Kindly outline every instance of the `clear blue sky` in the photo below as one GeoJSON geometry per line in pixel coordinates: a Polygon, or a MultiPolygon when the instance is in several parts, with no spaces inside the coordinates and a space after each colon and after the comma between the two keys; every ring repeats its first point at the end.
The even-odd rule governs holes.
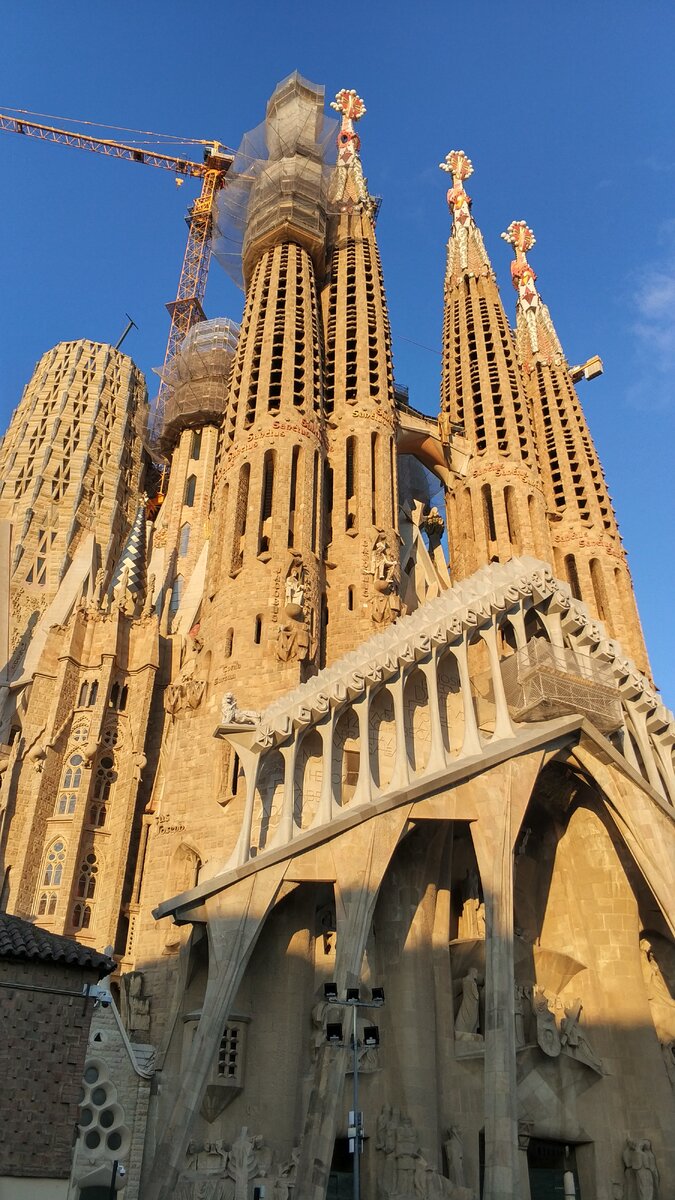
{"type": "MultiPolygon", "coordinates": [[[[369,110],[360,125],[363,161],[372,192],[384,196],[378,231],[390,306],[397,380],[409,384],[412,404],[437,411],[444,247],[450,225],[444,197],[448,179],[436,167],[449,149],[464,148],[476,166],[468,189],[511,316],[515,306],[508,273],[511,250],[498,237],[513,218],[533,226],[538,242],[530,257],[568,357],[574,363],[600,353],[606,374],[581,388],[582,400],[606,471],[628,552],[655,677],[670,705],[675,707],[675,667],[672,650],[675,367],[675,151],[673,132],[675,6],[668,0],[573,0],[557,5],[492,0],[326,4],[159,0],[4,1],[0,55],[0,105],[197,138],[216,138],[232,146],[263,118],[265,102],[277,81],[293,70],[326,85],[327,101],[343,85],[360,91],[369,110]]],[[[195,185],[179,188],[166,172],[0,133],[0,424],[4,428],[39,355],[61,339],[117,340],[129,310],[141,328],[124,344],[155,386],[151,368],[162,363],[168,324],[164,304],[174,296],[185,239],[183,215],[195,185]]],[[[242,296],[214,265],[207,295],[207,315],[241,316],[242,296]]]]}

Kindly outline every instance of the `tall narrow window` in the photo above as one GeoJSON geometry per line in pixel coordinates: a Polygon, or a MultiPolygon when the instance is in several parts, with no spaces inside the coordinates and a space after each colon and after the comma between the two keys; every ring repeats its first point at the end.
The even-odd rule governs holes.
{"type": "Polygon", "coordinates": [[[512,487],[508,486],[504,490],[504,500],[507,528],[510,543],[517,553],[520,547],[518,518],[515,494],[512,487]]]}
{"type": "Polygon", "coordinates": [[[88,702],[88,707],[93,707],[96,703],[98,692],[98,681],[93,681],[90,687],[88,702]]]}
{"type": "Polygon", "coordinates": [[[231,657],[233,646],[233,640],[234,632],[231,627],[226,634],[224,646],[224,657],[227,658],[231,657]]]}
{"type": "Polygon", "coordinates": [[[184,507],[192,507],[194,506],[197,477],[193,474],[188,477],[186,482],[184,496],[184,507]]]}
{"type": "Polygon", "coordinates": [[[377,449],[378,435],[372,432],[371,437],[371,514],[372,524],[378,528],[377,513],[378,500],[377,491],[377,449]]]}
{"type": "Polygon", "coordinates": [[[354,588],[350,586],[347,593],[347,603],[348,611],[353,611],[354,607],[354,588]]]}
{"type": "Polygon", "coordinates": [[[323,511],[324,515],[325,545],[329,545],[333,539],[333,527],[332,523],[333,515],[333,471],[329,464],[325,462],[324,467],[323,511]]]}
{"type": "Polygon", "coordinates": [[[357,467],[357,455],[356,440],[354,436],[349,436],[346,441],[345,460],[345,527],[347,531],[356,531],[357,525],[357,516],[355,486],[357,467]]]}
{"type": "Polygon", "coordinates": [[[258,614],[255,619],[254,632],[254,642],[257,646],[261,643],[262,631],[262,617],[258,614]]]}
{"type": "Polygon", "coordinates": [[[300,451],[300,447],[294,445],[292,453],[290,484],[289,509],[288,534],[287,544],[288,548],[293,548],[295,541],[297,490],[298,471],[300,451]]]}
{"type": "Polygon", "coordinates": [[[319,475],[319,453],[315,450],[313,472],[312,495],[312,523],[311,546],[313,552],[316,553],[317,547],[317,517],[320,502],[318,493],[319,475]]]}
{"type": "Polygon", "coordinates": [[[396,452],[393,437],[390,441],[390,483],[391,505],[391,519],[392,525],[396,526],[396,519],[397,515],[396,510],[396,452]]]}
{"type": "Polygon", "coordinates": [[[178,575],[174,580],[172,588],[169,610],[172,615],[176,614],[180,606],[182,595],[184,581],[182,576],[178,575]]]}
{"type": "Polygon", "coordinates": [[[179,539],[178,556],[181,557],[185,557],[188,552],[190,538],[191,528],[190,524],[186,522],[181,526],[179,539]]]}
{"type": "Polygon", "coordinates": [[[592,559],[589,565],[595,600],[596,611],[599,617],[602,621],[607,621],[608,617],[608,610],[607,595],[601,566],[597,559],[592,559]]]}
{"type": "Polygon", "coordinates": [[[234,573],[240,569],[243,564],[244,544],[247,520],[248,497],[250,474],[250,464],[246,463],[242,466],[239,476],[234,525],[231,572],[234,573]]]}
{"type": "Polygon", "coordinates": [[[195,461],[199,460],[201,452],[202,438],[202,430],[194,430],[192,434],[190,458],[195,461]]]}
{"type": "Polygon", "coordinates": [[[484,484],[481,489],[483,504],[486,535],[488,542],[492,542],[496,541],[496,532],[494,512],[490,484],[484,484]]]}
{"type": "Polygon", "coordinates": [[[573,595],[576,599],[581,600],[581,590],[576,561],[574,555],[567,555],[565,558],[565,568],[569,584],[573,595]]]}
{"type": "Polygon", "coordinates": [[[260,519],[258,546],[258,555],[269,553],[271,532],[274,484],[275,452],[269,449],[265,454],[263,464],[263,474],[260,519]]]}
{"type": "Polygon", "coordinates": [[[46,850],[39,879],[39,888],[36,900],[37,916],[51,916],[55,914],[58,897],[58,890],[61,884],[67,849],[65,841],[61,838],[57,838],[46,850]]]}

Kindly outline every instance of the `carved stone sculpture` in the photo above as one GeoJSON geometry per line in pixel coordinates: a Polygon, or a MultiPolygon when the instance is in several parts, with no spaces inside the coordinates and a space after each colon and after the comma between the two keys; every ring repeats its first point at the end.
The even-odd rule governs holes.
{"type": "Polygon", "coordinates": [[[249,1182],[261,1175],[266,1175],[270,1164],[271,1154],[263,1147],[262,1136],[249,1136],[247,1127],[243,1126],[228,1155],[226,1170],[228,1175],[235,1183],[234,1200],[249,1200],[249,1182]]]}
{"type": "Polygon", "coordinates": [[[463,1144],[461,1132],[458,1126],[453,1125],[448,1131],[444,1146],[448,1179],[457,1186],[464,1186],[465,1180],[463,1158],[463,1144]]]}
{"type": "Polygon", "coordinates": [[[378,530],[371,552],[370,573],[373,578],[374,593],[371,599],[371,617],[376,624],[384,624],[400,615],[401,607],[398,591],[398,562],[389,547],[383,530],[378,530]]]}
{"type": "Polygon", "coordinates": [[[479,1021],[479,978],[477,969],[472,966],[462,981],[462,998],[455,1022],[455,1037],[459,1039],[464,1038],[475,1038],[479,1036],[477,1033],[479,1021]]]}
{"type": "Polygon", "coordinates": [[[148,578],[147,582],[145,599],[141,615],[145,618],[151,616],[154,610],[155,573],[151,573],[148,578]]]}
{"type": "Polygon", "coordinates": [[[463,904],[458,926],[458,936],[463,939],[480,938],[485,938],[485,908],[478,874],[476,870],[468,871],[462,886],[462,898],[463,904]]]}
{"type": "Polygon", "coordinates": [[[579,1023],[583,1004],[577,999],[570,1004],[566,1004],[564,1009],[565,1015],[562,1021],[560,1031],[560,1041],[563,1050],[579,1061],[584,1063],[600,1073],[604,1073],[602,1063],[594,1053],[579,1023]]]}
{"type": "Polygon", "coordinates": [[[237,725],[244,726],[252,726],[257,724],[260,718],[260,714],[253,710],[243,710],[238,708],[235,696],[232,692],[227,692],[223,697],[221,704],[221,724],[225,726],[237,725]]]}
{"type": "Polygon", "coordinates": [[[532,991],[532,1009],[536,1020],[537,1042],[544,1053],[551,1057],[557,1057],[561,1051],[561,1040],[554,1014],[550,1008],[548,999],[543,988],[539,985],[535,985],[532,991]]]}
{"type": "Polygon", "coordinates": [[[625,1200],[657,1200],[658,1193],[659,1175],[655,1157],[649,1140],[627,1139],[623,1153],[625,1193],[625,1200]]]}
{"type": "Polygon", "coordinates": [[[144,986],[143,973],[139,971],[132,971],[121,976],[121,993],[122,1017],[125,1025],[131,1037],[138,1033],[147,1034],[150,1028],[150,1012],[151,1000],[144,996],[144,986]]]}

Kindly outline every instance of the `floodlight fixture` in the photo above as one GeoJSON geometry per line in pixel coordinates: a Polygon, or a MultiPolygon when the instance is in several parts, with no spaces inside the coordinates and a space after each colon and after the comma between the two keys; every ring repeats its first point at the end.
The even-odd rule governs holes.
{"type": "Polygon", "coordinates": [[[326,1001],[336,1002],[338,998],[338,993],[337,984],[334,982],[324,983],[324,997],[326,1001]]]}
{"type": "Polygon", "coordinates": [[[363,1042],[366,1047],[375,1047],[379,1046],[380,1039],[379,1036],[379,1028],[376,1026],[366,1026],[363,1031],[363,1042]]]}
{"type": "Polygon", "coordinates": [[[328,1022],[326,1026],[326,1041],[332,1044],[342,1043],[343,1039],[343,1032],[341,1022],[328,1022]]]}
{"type": "Polygon", "coordinates": [[[353,987],[351,988],[347,988],[346,995],[346,999],[347,1003],[358,1003],[360,999],[360,989],[357,987],[353,987]]]}

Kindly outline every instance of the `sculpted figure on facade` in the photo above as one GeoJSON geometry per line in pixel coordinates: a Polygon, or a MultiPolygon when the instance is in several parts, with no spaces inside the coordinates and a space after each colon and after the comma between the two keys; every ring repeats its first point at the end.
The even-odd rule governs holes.
{"type": "Polygon", "coordinates": [[[594,1053],[587,1039],[584,1031],[580,1026],[580,1019],[582,1008],[582,1000],[576,999],[570,1004],[564,1004],[565,1015],[561,1023],[560,1032],[560,1038],[562,1049],[577,1060],[584,1063],[601,1074],[604,1073],[602,1063],[594,1053]]]}
{"type": "Polygon", "coordinates": [[[463,1143],[461,1131],[458,1126],[453,1125],[447,1132],[444,1148],[448,1178],[453,1185],[464,1186],[465,1180],[463,1157],[463,1143]]]}
{"type": "Polygon", "coordinates": [[[120,992],[121,998],[122,1018],[126,1028],[132,1038],[137,1034],[147,1034],[150,1029],[150,1015],[151,999],[144,996],[144,984],[143,973],[139,971],[132,971],[121,976],[121,987],[120,992]]]}
{"type": "Polygon", "coordinates": [[[227,692],[223,697],[221,704],[221,725],[226,726],[236,725],[243,726],[252,726],[257,724],[260,718],[260,714],[253,710],[247,710],[238,708],[235,696],[232,692],[227,692]]]}
{"type": "Polygon", "coordinates": [[[189,637],[189,643],[184,661],[177,678],[166,687],[164,698],[164,708],[172,717],[183,711],[191,712],[199,707],[206,689],[205,669],[203,662],[203,643],[198,635],[189,637]]]}
{"type": "Polygon", "coordinates": [[[399,565],[397,559],[389,547],[385,533],[378,529],[372,548],[369,571],[373,579],[373,595],[371,599],[371,617],[377,625],[387,624],[401,614],[401,605],[398,593],[398,573],[399,565]]]}
{"type": "Polygon", "coordinates": [[[460,1040],[483,1040],[478,1033],[480,1000],[480,981],[476,967],[471,967],[462,981],[462,996],[460,1006],[455,1021],[455,1037],[460,1040]]]}
{"type": "Polygon", "coordinates": [[[485,939],[485,908],[478,873],[475,869],[467,871],[462,888],[462,910],[458,925],[458,937],[462,939],[485,939]]]}
{"type": "Polygon", "coordinates": [[[623,1152],[625,1193],[625,1200],[657,1200],[658,1194],[659,1174],[654,1154],[649,1140],[627,1139],[625,1148],[623,1152]]]}
{"type": "Polygon", "coordinates": [[[300,1148],[297,1146],[293,1148],[290,1159],[281,1165],[275,1184],[274,1191],[274,1200],[292,1200],[295,1194],[295,1187],[298,1163],[300,1155],[300,1148]]]}
{"type": "Polygon", "coordinates": [[[267,1177],[271,1164],[271,1151],[263,1145],[263,1140],[260,1135],[250,1136],[247,1127],[243,1126],[230,1150],[226,1167],[227,1174],[235,1183],[234,1200],[249,1200],[249,1185],[257,1177],[267,1177]]]}
{"type": "Polygon", "coordinates": [[[536,1021],[537,1041],[541,1049],[550,1057],[557,1057],[561,1051],[561,1040],[554,1014],[550,1007],[544,988],[539,985],[535,985],[532,990],[532,1010],[536,1021]]]}
{"type": "Polygon", "coordinates": [[[306,571],[300,555],[294,554],[291,558],[284,584],[284,601],[283,618],[277,631],[276,654],[281,663],[293,660],[304,661],[310,656],[310,637],[306,622],[305,609],[307,590],[307,582],[306,571]]]}

